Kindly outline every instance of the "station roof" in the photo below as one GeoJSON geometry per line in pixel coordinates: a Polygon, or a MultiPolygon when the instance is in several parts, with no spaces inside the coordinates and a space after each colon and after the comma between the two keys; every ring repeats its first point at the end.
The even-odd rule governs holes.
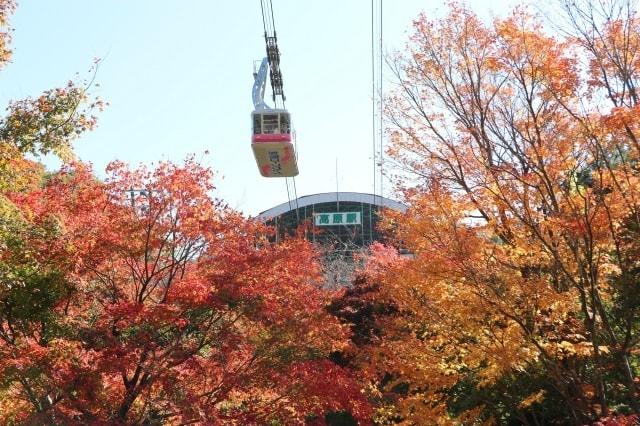
{"type": "Polygon", "coordinates": [[[397,201],[382,196],[365,193],[353,192],[332,192],[328,193],[322,193],[303,196],[297,199],[297,203],[293,200],[278,205],[260,213],[257,218],[261,220],[268,220],[293,210],[307,206],[324,203],[341,202],[353,202],[376,205],[403,212],[408,208],[405,205],[397,201]]]}

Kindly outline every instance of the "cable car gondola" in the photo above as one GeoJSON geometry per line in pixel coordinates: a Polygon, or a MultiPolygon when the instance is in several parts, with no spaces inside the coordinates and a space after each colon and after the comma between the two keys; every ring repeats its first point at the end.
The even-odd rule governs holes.
{"type": "Polygon", "coordinates": [[[279,54],[275,32],[270,36],[265,26],[265,38],[267,49],[267,55],[262,61],[258,71],[254,73],[254,82],[252,96],[255,110],[251,113],[252,127],[252,135],[251,144],[253,152],[260,174],[265,177],[292,177],[298,175],[297,157],[292,136],[293,132],[290,114],[284,107],[285,97],[283,93],[282,80],[279,62],[279,54]],[[270,77],[274,103],[278,95],[281,99],[281,107],[272,108],[265,103],[264,96],[266,81],[268,73],[270,77]]]}
{"type": "Polygon", "coordinates": [[[290,115],[285,109],[270,109],[252,111],[252,123],[253,127],[252,144],[253,153],[262,176],[269,177],[289,177],[298,175],[298,171],[294,145],[292,141],[291,122],[290,115]]]}

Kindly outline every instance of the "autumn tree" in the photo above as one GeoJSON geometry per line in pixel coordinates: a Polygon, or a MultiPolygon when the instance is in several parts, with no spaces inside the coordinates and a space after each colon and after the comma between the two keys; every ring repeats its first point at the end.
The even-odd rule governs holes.
{"type": "Polygon", "coordinates": [[[549,30],[526,9],[516,8],[509,17],[485,24],[472,11],[453,3],[445,19],[430,21],[424,14],[417,19],[407,51],[391,61],[399,86],[387,103],[387,116],[392,124],[390,155],[405,172],[401,185],[411,207],[406,214],[391,213],[387,219],[415,257],[389,266],[379,277],[385,296],[397,306],[402,315],[385,323],[383,368],[397,378],[386,387],[404,383],[409,387],[395,405],[405,421],[419,423],[426,418],[443,423],[457,420],[542,424],[554,421],[582,424],[613,413],[638,412],[638,294],[637,281],[639,210],[637,100],[639,30],[637,13],[628,1],[561,2],[565,20],[549,30]]]}
{"type": "MultiPolygon", "coordinates": [[[[46,91],[38,97],[11,102],[0,122],[0,339],[2,348],[14,338],[12,326],[18,327],[27,322],[42,320],[46,315],[46,309],[58,300],[58,292],[63,291],[56,268],[48,268],[24,246],[33,235],[46,234],[50,229],[34,226],[25,212],[14,201],[14,196],[37,188],[45,175],[45,170],[37,160],[38,156],[51,153],[65,159],[72,158],[70,143],[79,135],[96,124],[92,111],[102,108],[102,103],[99,99],[90,100],[86,90],[92,85],[90,81],[77,83],[69,82],[62,88],[46,91]]],[[[12,0],[0,1],[0,67],[4,67],[10,60],[11,54],[8,18],[15,8],[15,4],[12,0]]],[[[0,377],[0,411],[9,412],[13,403],[5,387],[10,378],[3,373],[0,377]]]]}
{"type": "MultiPolygon", "coordinates": [[[[93,111],[101,109],[103,105],[99,99],[91,99],[88,94],[92,80],[77,83],[70,81],[64,87],[46,91],[39,96],[11,102],[7,108],[6,114],[0,120],[0,339],[3,355],[3,363],[16,354],[4,352],[8,345],[14,342],[15,332],[25,324],[44,320],[47,316],[47,310],[59,300],[59,295],[65,291],[56,267],[51,268],[26,247],[27,243],[33,236],[46,234],[51,231],[49,226],[42,227],[34,226],[29,217],[15,202],[15,196],[37,189],[46,175],[43,166],[36,161],[40,155],[53,154],[67,161],[72,158],[71,142],[78,136],[95,125],[93,111]]],[[[10,43],[11,39],[8,18],[15,8],[15,3],[10,0],[0,1],[0,67],[4,67],[11,59],[10,43]]],[[[11,381],[10,375],[0,374],[0,412],[11,413],[15,406],[6,387],[11,381]]],[[[5,421],[12,419],[8,413],[5,421]]]]}
{"type": "MultiPolygon", "coordinates": [[[[97,179],[90,167],[74,159],[72,141],[96,124],[92,112],[103,104],[87,95],[91,81],[48,91],[38,97],[12,102],[0,123],[0,422],[6,424],[301,424],[307,422],[322,424],[327,413],[348,413],[353,419],[368,419],[370,409],[352,373],[330,361],[328,355],[346,346],[348,330],[324,310],[332,294],[320,289],[320,270],[315,250],[303,239],[291,238],[277,244],[269,243],[269,228],[246,219],[213,197],[212,172],[188,158],[183,165],[163,163],[152,169],[131,169],[118,161],[109,166],[106,180],[97,179]],[[52,153],[64,161],[62,170],[46,173],[37,157],[52,153]]],[[[8,32],[0,32],[0,65],[7,62],[10,54],[8,32]]],[[[15,3],[0,0],[0,24],[5,26],[15,3]]]]}
{"type": "MultiPolygon", "coordinates": [[[[320,289],[314,251],[306,241],[297,238],[273,245],[267,241],[267,229],[240,216],[209,196],[211,172],[190,160],[181,167],[162,163],[156,170],[130,170],[118,162],[110,166],[111,177],[104,183],[97,181],[86,167],[79,164],[54,176],[43,189],[14,198],[38,227],[50,229],[48,233],[32,236],[26,243],[34,257],[45,259],[58,272],[42,291],[51,296],[55,283],[60,290],[37,318],[6,317],[6,339],[0,347],[4,360],[0,366],[15,408],[2,411],[6,417],[26,422],[109,422],[127,424],[148,423],[219,422],[243,424],[259,424],[278,419],[293,423],[334,410],[350,411],[356,417],[366,416],[368,407],[350,373],[327,360],[327,356],[344,345],[345,333],[341,325],[324,311],[330,294],[320,289]],[[144,188],[132,194],[130,188],[144,188]]],[[[23,313],[24,305],[13,309],[23,313]]]]}

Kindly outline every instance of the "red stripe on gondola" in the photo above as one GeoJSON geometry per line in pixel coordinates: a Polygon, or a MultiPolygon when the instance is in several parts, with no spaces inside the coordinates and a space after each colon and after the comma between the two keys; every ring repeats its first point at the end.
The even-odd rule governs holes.
{"type": "Polygon", "coordinates": [[[252,142],[291,142],[291,134],[259,134],[252,136],[252,142]]]}

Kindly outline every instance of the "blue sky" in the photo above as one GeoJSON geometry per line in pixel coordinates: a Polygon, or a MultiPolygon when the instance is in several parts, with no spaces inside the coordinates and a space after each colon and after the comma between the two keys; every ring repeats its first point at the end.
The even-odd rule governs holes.
{"type": "MultiPolygon", "coordinates": [[[[179,162],[191,153],[218,172],[216,193],[231,206],[251,216],[287,200],[285,180],[260,177],[250,147],[252,64],[265,54],[259,1],[178,0],[22,0],[12,20],[14,60],[1,74],[0,102],[36,95],[49,88],[61,86],[78,72],[84,77],[94,58],[102,58],[94,93],[111,104],[100,116],[97,129],[78,140],[75,145],[79,158],[93,163],[98,175],[115,158],[134,164],[166,160],[179,162]]],[[[338,158],[338,183],[341,191],[372,192],[370,0],[273,0],[287,104],[297,132],[300,175],[296,179],[298,196],[336,190],[335,164],[338,158]]],[[[416,0],[388,0],[383,3],[383,35],[385,52],[404,48],[412,21],[422,10],[435,17],[445,10],[444,1],[416,0]]],[[[514,0],[475,0],[467,3],[484,17],[505,13],[514,0]]],[[[393,196],[389,183],[385,183],[385,196],[393,196]]]]}

